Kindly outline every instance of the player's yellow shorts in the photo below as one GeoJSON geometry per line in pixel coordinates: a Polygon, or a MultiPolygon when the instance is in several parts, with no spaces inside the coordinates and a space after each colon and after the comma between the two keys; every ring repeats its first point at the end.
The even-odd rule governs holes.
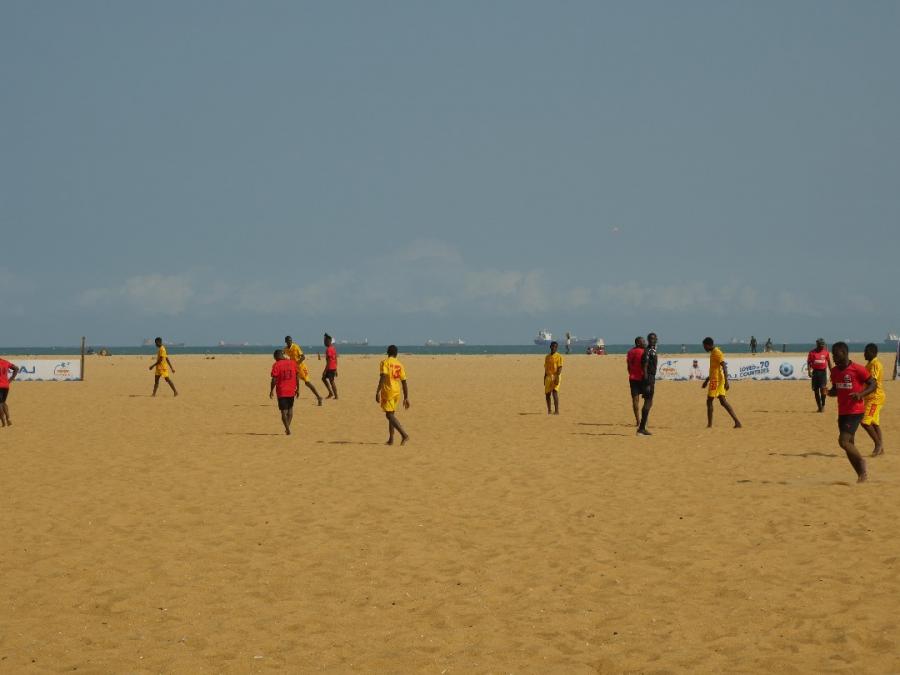
{"type": "Polygon", "coordinates": [[[880,425],[880,411],[883,406],[883,403],[870,402],[866,402],[862,423],[864,425],[880,425]]]}
{"type": "Polygon", "coordinates": [[[399,407],[401,398],[400,394],[395,394],[387,397],[383,392],[380,397],[381,407],[384,412],[395,412],[399,407]]]}
{"type": "Polygon", "coordinates": [[[724,380],[720,381],[710,379],[708,386],[708,398],[716,398],[722,396],[726,396],[726,390],[724,384],[724,380]]]}
{"type": "Polygon", "coordinates": [[[170,375],[168,367],[157,367],[154,374],[158,377],[168,378],[170,375]]]}
{"type": "Polygon", "coordinates": [[[544,380],[544,384],[545,394],[550,394],[553,390],[558,392],[560,388],[561,378],[554,384],[554,376],[550,375],[545,375],[544,380]]]}
{"type": "Polygon", "coordinates": [[[309,382],[309,372],[308,368],[305,363],[298,364],[298,375],[300,380],[304,382],[309,382]]]}

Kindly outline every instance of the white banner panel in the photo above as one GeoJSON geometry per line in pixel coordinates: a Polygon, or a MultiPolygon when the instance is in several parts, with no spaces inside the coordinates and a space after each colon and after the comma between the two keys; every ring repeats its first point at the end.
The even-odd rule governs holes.
{"type": "MultiPolygon", "coordinates": [[[[761,358],[735,357],[726,359],[730,380],[752,379],[757,380],[792,380],[809,379],[805,357],[778,357],[772,355],[761,358]]],[[[708,376],[709,358],[703,357],[698,359],[686,358],[660,359],[658,363],[657,380],[696,380],[703,381],[708,376]]]]}
{"type": "Polygon", "coordinates": [[[21,369],[20,370],[15,381],[72,381],[81,379],[81,365],[79,359],[67,360],[30,360],[6,359],[21,369]]]}

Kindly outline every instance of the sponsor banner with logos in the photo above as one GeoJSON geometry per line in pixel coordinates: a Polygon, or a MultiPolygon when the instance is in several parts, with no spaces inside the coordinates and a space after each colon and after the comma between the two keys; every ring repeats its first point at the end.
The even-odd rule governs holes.
{"type": "Polygon", "coordinates": [[[23,360],[13,359],[12,363],[20,369],[15,381],[72,381],[81,379],[81,367],[80,360],[23,360]]]}
{"type": "MultiPolygon", "coordinates": [[[[770,355],[769,357],[757,358],[737,357],[725,359],[727,366],[730,380],[752,379],[757,380],[792,380],[809,379],[805,357],[777,357],[770,355]]],[[[709,357],[696,359],[686,358],[659,359],[656,379],[663,380],[704,380],[708,377],[709,365],[709,357]]]]}

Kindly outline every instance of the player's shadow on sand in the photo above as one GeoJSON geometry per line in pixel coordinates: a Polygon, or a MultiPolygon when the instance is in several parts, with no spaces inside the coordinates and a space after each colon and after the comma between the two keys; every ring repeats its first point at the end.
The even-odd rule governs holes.
{"type": "Polygon", "coordinates": [[[283,433],[267,432],[224,432],[224,435],[235,436],[282,436],[287,435],[283,433]]]}
{"type": "Polygon", "coordinates": [[[808,409],[798,410],[785,409],[773,410],[760,409],[756,409],[751,411],[755,413],[778,414],[818,414],[817,411],[813,411],[808,409]]]}
{"type": "Polygon", "coordinates": [[[830,453],[826,453],[815,451],[811,452],[801,453],[782,453],[770,452],[768,456],[797,457],[807,458],[812,457],[817,457],[834,458],[841,457],[841,455],[830,453]]]}
{"type": "Polygon", "coordinates": [[[626,437],[631,434],[620,433],[616,432],[571,432],[571,435],[599,436],[615,436],[626,437]]]}
{"type": "MultiPolygon", "coordinates": [[[[752,480],[750,479],[741,479],[736,481],[737,484],[750,484],[773,485],[779,485],[786,486],[791,484],[787,481],[752,480]]],[[[852,487],[857,484],[844,481],[828,481],[830,482],[818,483],[817,484],[822,485],[848,487],[852,487]]]]}
{"type": "MultiPolygon", "coordinates": [[[[614,427],[636,428],[636,425],[632,423],[600,423],[580,422],[576,422],[577,425],[584,426],[614,427]]],[[[666,427],[658,426],[655,428],[668,428],[666,427]]]]}
{"type": "Polygon", "coordinates": [[[540,415],[545,415],[548,413],[536,412],[518,412],[520,413],[516,413],[521,416],[540,415]]]}
{"type": "Polygon", "coordinates": [[[319,440],[315,443],[322,444],[345,445],[383,445],[385,444],[372,441],[368,442],[356,441],[343,440],[339,440],[327,441],[319,440]]]}

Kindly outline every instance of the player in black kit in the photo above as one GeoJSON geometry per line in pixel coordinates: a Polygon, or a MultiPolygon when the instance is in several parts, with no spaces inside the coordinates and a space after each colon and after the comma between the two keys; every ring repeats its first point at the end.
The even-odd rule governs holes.
{"type": "Polygon", "coordinates": [[[648,416],[652,407],[655,385],[655,380],[657,369],[657,334],[650,332],[647,337],[647,346],[641,360],[643,371],[643,393],[644,402],[641,414],[641,418],[639,426],[637,430],[637,435],[652,435],[646,428],[648,416]]]}

